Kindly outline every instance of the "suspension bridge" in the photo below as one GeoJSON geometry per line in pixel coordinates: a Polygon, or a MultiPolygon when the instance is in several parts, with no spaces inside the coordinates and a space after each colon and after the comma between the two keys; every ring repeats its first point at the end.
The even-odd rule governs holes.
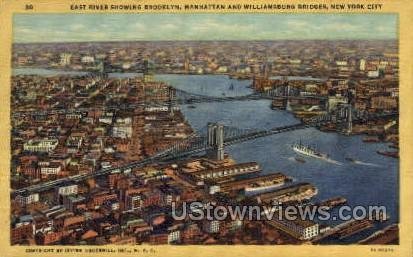
{"type": "Polygon", "coordinates": [[[260,100],[264,99],[271,100],[278,98],[285,98],[301,100],[304,99],[315,99],[324,100],[327,98],[323,96],[316,96],[308,95],[310,96],[289,95],[284,92],[286,91],[276,89],[268,90],[263,92],[247,94],[248,95],[226,96],[215,96],[198,94],[175,88],[171,88],[169,91],[169,100],[161,102],[149,101],[144,100],[140,102],[130,103],[123,103],[116,105],[110,105],[98,107],[88,107],[66,108],[38,110],[16,111],[12,112],[12,117],[18,118],[27,115],[43,116],[61,114],[80,114],[89,112],[94,110],[105,111],[130,110],[134,110],[138,108],[152,107],[175,106],[181,104],[191,104],[200,103],[217,102],[240,101],[260,100]]]}
{"type": "Polygon", "coordinates": [[[209,123],[206,128],[206,134],[203,129],[183,140],[176,143],[170,147],[152,156],[139,161],[132,162],[122,166],[102,169],[86,174],[82,174],[41,183],[12,191],[12,196],[30,193],[36,193],[50,190],[56,187],[79,182],[87,179],[115,173],[128,173],[134,168],[142,167],[149,164],[160,163],[166,163],[199,154],[206,153],[208,157],[219,160],[224,158],[224,147],[259,138],[306,128],[323,126],[322,125],[328,123],[344,124],[343,126],[347,131],[351,130],[353,122],[365,122],[372,120],[390,118],[394,118],[398,116],[398,112],[380,113],[375,113],[361,112],[356,110],[349,105],[342,105],[334,112],[312,118],[305,123],[299,123],[267,129],[268,130],[238,128],[215,123],[209,123]]]}

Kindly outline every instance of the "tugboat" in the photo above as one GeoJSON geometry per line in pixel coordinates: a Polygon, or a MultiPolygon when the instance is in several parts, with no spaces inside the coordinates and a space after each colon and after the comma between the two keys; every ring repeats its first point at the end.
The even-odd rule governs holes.
{"type": "Polygon", "coordinates": [[[350,157],[346,157],[345,160],[355,163],[358,161],[350,157]]]}
{"type": "Polygon", "coordinates": [[[295,159],[296,161],[301,163],[305,163],[305,159],[298,156],[296,156],[295,159]]]}
{"type": "Polygon", "coordinates": [[[377,153],[378,154],[394,158],[399,158],[399,152],[397,151],[382,151],[378,150],[376,151],[377,153]]]}

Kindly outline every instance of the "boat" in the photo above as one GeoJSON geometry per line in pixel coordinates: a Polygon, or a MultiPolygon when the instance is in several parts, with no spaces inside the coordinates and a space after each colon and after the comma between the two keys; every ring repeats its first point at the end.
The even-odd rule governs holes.
{"type": "Polygon", "coordinates": [[[362,140],[363,142],[368,143],[373,143],[380,142],[380,140],[378,136],[366,136],[368,137],[364,137],[362,140]]]}
{"type": "Polygon", "coordinates": [[[297,156],[295,158],[296,161],[301,163],[305,163],[305,159],[297,156]]]}
{"type": "Polygon", "coordinates": [[[263,177],[263,179],[262,180],[258,180],[250,184],[244,188],[245,192],[248,193],[261,193],[270,191],[275,188],[279,187],[285,184],[285,182],[289,182],[289,178],[287,177],[281,180],[278,178],[274,178],[270,174],[270,176],[263,177]]]}
{"type": "Polygon", "coordinates": [[[257,196],[260,202],[267,204],[270,203],[274,204],[275,203],[283,203],[293,201],[301,201],[308,200],[318,194],[318,189],[313,185],[309,183],[297,183],[299,184],[292,185],[278,189],[277,190],[261,194],[257,196]]]}
{"type": "Polygon", "coordinates": [[[249,186],[251,187],[246,187],[244,190],[246,194],[257,193],[262,193],[270,191],[273,189],[277,188],[285,184],[284,183],[283,181],[282,183],[278,183],[270,185],[265,185],[261,186],[257,184],[253,185],[249,186]]]}
{"type": "Polygon", "coordinates": [[[382,151],[378,150],[377,152],[376,150],[377,154],[378,154],[394,158],[399,158],[399,152],[395,151],[394,152],[392,151],[382,151]]]}
{"type": "Polygon", "coordinates": [[[358,161],[350,157],[346,157],[345,160],[355,163],[358,161]]]}
{"type": "Polygon", "coordinates": [[[369,220],[365,219],[363,220],[355,220],[343,228],[338,231],[338,235],[339,239],[342,239],[347,238],[353,235],[361,232],[372,227],[373,227],[373,222],[369,220]]]}
{"type": "Polygon", "coordinates": [[[229,90],[234,90],[234,86],[232,82],[229,88],[229,90]]]}
{"type": "Polygon", "coordinates": [[[322,159],[328,160],[329,158],[328,154],[322,153],[311,147],[307,145],[302,144],[301,141],[298,143],[296,143],[292,145],[292,147],[295,152],[303,155],[312,157],[322,159]]]}
{"type": "Polygon", "coordinates": [[[329,210],[337,206],[343,205],[343,204],[347,203],[347,200],[343,197],[336,197],[323,201],[317,205],[322,206],[326,208],[329,210]]]}
{"type": "Polygon", "coordinates": [[[189,105],[188,108],[195,109],[196,107],[197,106],[191,105],[189,105]]]}

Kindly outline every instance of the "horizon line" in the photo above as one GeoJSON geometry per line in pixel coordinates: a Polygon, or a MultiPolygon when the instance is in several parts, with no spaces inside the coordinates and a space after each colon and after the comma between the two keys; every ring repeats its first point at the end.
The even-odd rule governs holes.
{"type": "Polygon", "coordinates": [[[148,39],[148,40],[143,39],[133,40],[118,40],[96,41],[95,40],[89,41],[51,41],[47,42],[45,41],[23,42],[12,42],[12,44],[57,44],[72,43],[70,44],[77,43],[114,43],[137,42],[263,42],[286,41],[378,41],[398,41],[400,38],[355,38],[351,39],[345,38],[329,39],[315,38],[313,39],[255,39],[210,39],[204,39],[200,40],[200,39],[195,40],[179,39],[172,39],[152,40],[148,39]]]}

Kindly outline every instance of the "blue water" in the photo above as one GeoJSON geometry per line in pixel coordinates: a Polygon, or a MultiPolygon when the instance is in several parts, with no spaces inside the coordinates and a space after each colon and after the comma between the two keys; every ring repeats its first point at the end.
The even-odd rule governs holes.
{"type": "MultiPolygon", "coordinates": [[[[256,161],[260,164],[264,173],[281,172],[292,177],[298,182],[310,182],[318,188],[318,194],[316,200],[322,200],[337,196],[342,196],[346,198],[349,206],[362,205],[382,205],[386,207],[390,220],[362,233],[341,242],[331,241],[326,243],[352,243],[374,231],[382,228],[388,224],[398,222],[399,218],[399,200],[398,190],[399,164],[398,160],[376,154],[376,150],[383,150],[388,146],[383,143],[362,143],[362,136],[346,136],[335,133],[325,133],[312,128],[308,128],[270,136],[234,145],[224,149],[238,162],[256,161]],[[314,145],[321,151],[329,154],[331,158],[341,163],[342,165],[335,164],[304,156],[306,163],[299,163],[294,160],[295,153],[288,145],[301,139],[305,143],[314,145]],[[365,164],[355,164],[345,160],[348,156],[363,162],[365,164]]],[[[224,124],[241,128],[260,129],[265,129],[297,123],[299,121],[286,111],[274,110],[270,109],[270,100],[253,100],[251,101],[242,101],[192,104],[197,108],[191,108],[187,105],[182,105],[181,109],[189,123],[197,130],[204,128],[208,122],[220,122],[224,124]]],[[[233,80],[226,76],[212,75],[156,75],[156,79],[164,81],[177,88],[193,93],[214,96],[234,96],[251,94],[252,90],[248,87],[252,82],[248,80],[233,80]],[[231,83],[235,89],[230,90],[231,83]]],[[[137,74],[121,74],[113,73],[110,77],[132,77],[137,74]]],[[[57,70],[56,74],[60,74],[57,70]]]]}
{"type": "Polygon", "coordinates": [[[88,74],[87,72],[75,71],[68,71],[51,69],[37,68],[15,68],[17,69],[13,69],[13,75],[36,75],[47,76],[64,75],[73,76],[84,75],[88,74]]]}
{"type": "MultiPolygon", "coordinates": [[[[296,181],[313,183],[318,189],[316,200],[323,200],[337,196],[344,196],[348,201],[348,205],[355,206],[381,205],[385,206],[390,217],[389,221],[348,239],[343,242],[348,243],[355,242],[371,232],[391,223],[398,222],[398,185],[399,167],[398,160],[378,155],[375,151],[384,149],[388,146],[383,143],[362,143],[362,136],[347,136],[335,133],[326,133],[313,128],[308,128],[257,139],[228,147],[226,151],[238,162],[256,161],[261,165],[264,174],[280,172],[293,177],[296,181]],[[289,145],[301,139],[304,143],[314,145],[321,151],[329,154],[331,158],[341,163],[340,165],[304,156],[306,163],[300,163],[294,160],[295,153],[289,145]],[[344,159],[350,157],[363,162],[362,164],[355,164],[344,159]]],[[[197,108],[189,108],[185,105],[181,106],[182,110],[190,124],[196,129],[203,129],[208,122],[220,122],[224,124],[241,128],[248,128],[265,129],[292,124],[299,122],[293,115],[285,111],[275,110],[270,109],[270,100],[256,100],[254,101],[242,101],[194,104],[197,108]]],[[[169,75],[160,75],[156,77],[176,87],[193,93],[209,95],[242,95],[251,93],[251,89],[246,87],[252,82],[245,80],[233,80],[224,76],[207,75],[203,76],[169,75]],[[234,90],[228,90],[231,82],[234,86],[234,90]]],[[[334,224],[339,221],[331,221],[326,224],[334,224]]],[[[332,241],[328,243],[339,243],[332,241]]]]}
{"type": "MultiPolygon", "coordinates": [[[[325,81],[326,79],[310,77],[298,76],[287,76],[287,79],[289,80],[293,80],[310,81],[325,81]]],[[[281,76],[273,76],[269,78],[275,80],[276,80],[284,78],[281,76]]]]}

